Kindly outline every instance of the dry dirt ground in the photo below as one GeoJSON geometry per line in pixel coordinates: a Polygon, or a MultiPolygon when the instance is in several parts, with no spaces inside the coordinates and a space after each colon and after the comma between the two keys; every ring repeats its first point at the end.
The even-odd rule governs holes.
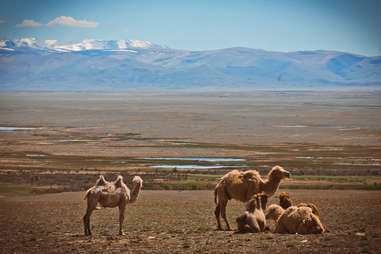
{"type": "MultiPolygon", "coordinates": [[[[91,218],[93,237],[83,236],[82,216],[85,210],[84,192],[74,192],[22,197],[0,197],[0,253],[181,253],[185,252],[190,253],[380,253],[381,247],[381,191],[288,190],[295,201],[313,201],[319,206],[322,219],[329,232],[319,235],[285,235],[269,233],[247,234],[237,234],[232,231],[217,231],[214,215],[213,193],[209,191],[155,191],[143,190],[141,197],[137,202],[129,206],[126,212],[125,236],[118,236],[118,219],[117,209],[104,209],[95,211],[91,218]]],[[[228,214],[232,225],[236,228],[235,219],[244,209],[243,203],[231,202],[228,206],[228,214]]],[[[274,196],[269,203],[278,202],[274,196]]]]}

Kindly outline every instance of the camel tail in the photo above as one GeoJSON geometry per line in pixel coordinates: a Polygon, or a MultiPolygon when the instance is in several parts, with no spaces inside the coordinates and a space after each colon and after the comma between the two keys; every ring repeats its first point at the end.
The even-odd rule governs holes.
{"type": "Polygon", "coordinates": [[[222,183],[221,179],[216,185],[214,191],[214,200],[215,204],[217,204],[220,197],[219,196],[219,191],[218,191],[221,187],[221,181],[222,183]]]}
{"type": "Polygon", "coordinates": [[[136,201],[138,199],[141,189],[143,185],[143,181],[139,176],[135,176],[132,181],[133,182],[133,186],[130,201],[131,203],[136,201]]]}
{"type": "Polygon", "coordinates": [[[231,198],[228,192],[227,191],[224,181],[219,181],[221,182],[218,182],[214,190],[214,198],[215,204],[217,204],[219,199],[223,199],[227,198],[229,201],[231,198]],[[221,189],[222,187],[222,191],[221,189]]]}

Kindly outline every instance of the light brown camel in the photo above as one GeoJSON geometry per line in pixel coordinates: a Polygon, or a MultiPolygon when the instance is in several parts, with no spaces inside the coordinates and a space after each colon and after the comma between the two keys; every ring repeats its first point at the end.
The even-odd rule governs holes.
{"type": "Polygon", "coordinates": [[[260,194],[256,194],[252,196],[251,200],[249,200],[247,204],[245,213],[238,217],[236,220],[238,227],[238,232],[241,233],[248,233],[246,232],[256,233],[265,231],[266,223],[266,219],[264,213],[265,208],[266,210],[267,200],[267,196],[262,193],[260,194]]]}
{"type": "MultiPolygon", "coordinates": [[[[281,192],[279,195],[279,200],[280,206],[284,209],[286,209],[294,204],[290,197],[288,192],[281,192]]],[[[320,215],[318,207],[317,208],[316,204],[310,202],[308,203],[303,203],[305,202],[295,205],[298,207],[307,207],[311,208],[313,213],[320,219],[320,215]]]]}
{"type": "Polygon", "coordinates": [[[256,170],[250,170],[242,172],[237,170],[233,170],[222,177],[217,184],[214,191],[216,207],[215,212],[218,228],[218,229],[222,230],[220,219],[220,214],[225,221],[228,230],[232,230],[226,216],[226,207],[229,200],[232,199],[238,200],[242,202],[246,202],[250,200],[253,195],[262,192],[268,196],[266,197],[271,197],[278,189],[282,179],[290,177],[290,173],[279,166],[275,166],[268,174],[267,179],[264,181],[256,170]]]}
{"type": "Polygon", "coordinates": [[[284,234],[288,233],[293,234],[297,233],[300,234],[317,234],[325,232],[325,229],[318,216],[314,215],[310,207],[301,207],[291,206],[284,210],[280,205],[272,204],[266,211],[266,219],[274,219],[276,222],[276,227],[273,233],[280,233],[284,234]]]}
{"type": "Polygon", "coordinates": [[[142,187],[143,181],[139,176],[135,176],[132,181],[133,183],[133,188],[131,193],[130,190],[123,181],[123,176],[118,176],[116,180],[112,182],[106,181],[102,175],[101,175],[94,186],[87,190],[86,194],[84,199],[87,199],[87,210],[85,215],[83,218],[85,235],[91,235],[90,226],[90,217],[92,213],[95,209],[101,209],[96,205],[99,203],[101,207],[119,207],[119,234],[124,235],[122,228],[123,225],[125,208],[128,203],[132,203],[136,201],[139,195],[140,191],[142,187]]]}

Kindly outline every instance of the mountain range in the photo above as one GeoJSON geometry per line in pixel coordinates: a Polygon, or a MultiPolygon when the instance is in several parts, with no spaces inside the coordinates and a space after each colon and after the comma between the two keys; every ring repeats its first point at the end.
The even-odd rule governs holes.
{"type": "Polygon", "coordinates": [[[172,49],[145,41],[131,40],[96,40],[68,41],[48,40],[40,41],[33,38],[12,40],[0,40],[0,91],[111,91],[131,90],[191,89],[202,88],[223,89],[246,88],[313,88],[347,86],[365,87],[374,86],[381,87],[381,56],[370,57],[344,52],[323,50],[288,52],[276,52],[240,47],[215,50],[195,51],[172,49]]]}

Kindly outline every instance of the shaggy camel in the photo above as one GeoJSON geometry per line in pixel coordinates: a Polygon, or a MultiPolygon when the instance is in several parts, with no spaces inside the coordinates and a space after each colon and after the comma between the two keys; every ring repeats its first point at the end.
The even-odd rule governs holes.
{"type": "Polygon", "coordinates": [[[276,220],[276,227],[273,233],[288,233],[295,234],[293,233],[304,234],[312,234],[323,233],[325,230],[319,218],[313,213],[311,208],[307,207],[301,207],[291,206],[285,210],[278,205],[275,204],[268,207],[265,213],[267,220],[272,219],[276,220]]]}
{"type": "Polygon", "coordinates": [[[243,233],[250,232],[255,233],[264,231],[266,226],[266,221],[264,213],[264,209],[266,209],[267,201],[267,195],[263,194],[257,194],[252,197],[252,199],[248,201],[245,213],[237,218],[236,221],[238,225],[238,232],[243,233]]]}
{"type": "MultiPolygon", "coordinates": [[[[280,205],[283,209],[287,209],[288,207],[292,206],[293,201],[291,199],[288,192],[283,192],[279,194],[279,199],[280,205]]],[[[313,203],[300,203],[295,206],[300,207],[307,207],[311,208],[313,213],[320,218],[320,215],[318,207],[313,203]]]]}
{"type": "Polygon", "coordinates": [[[268,174],[267,179],[264,181],[256,170],[250,170],[243,172],[236,170],[229,172],[220,179],[215,188],[214,193],[216,206],[215,210],[215,214],[218,226],[218,229],[222,230],[220,219],[220,214],[225,221],[228,230],[232,230],[226,216],[226,207],[229,200],[232,199],[238,200],[242,202],[247,202],[255,194],[263,192],[270,198],[278,189],[282,179],[290,177],[290,173],[279,166],[275,166],[268,174]]]}
{"type": "Polygon", "coordinates": [[[87,210],[85,215],[83,218],[85,235],[91,235],[90,226],[90,217],[92,213],[95,209],[101,209],[97,206],[98,202],[102,207],[119,207],[119,234],[124,235],[122,228],[123,223],[124,219],[124,214],[127,203],[132,203],[136,201],[139,195],[140,191],[142,187],[143,181],[139,176],[135,176],[132,181],[133,183],[133,188],[131,193],[130,190],[123,181],[123,177],[119,175],[114,182],[110,182],[106,181],[102,175],[101,175],[94,186],[87,190],[86,194],[84,199],[87,199],[87,210]]]}

